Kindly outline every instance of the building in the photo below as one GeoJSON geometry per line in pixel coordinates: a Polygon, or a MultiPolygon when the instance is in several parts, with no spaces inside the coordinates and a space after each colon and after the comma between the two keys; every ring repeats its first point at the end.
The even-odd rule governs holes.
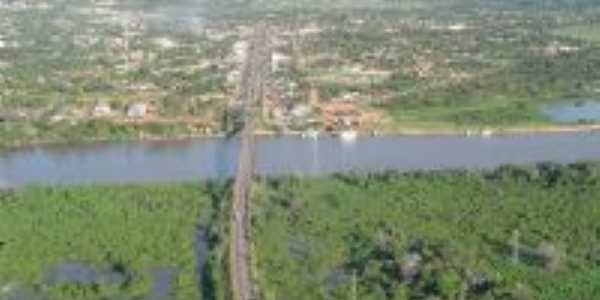
{"type": "Polygon", "coordinates": [[[131,105],[130,105],[127,112],[127,117],[132,118],[143,118],[146,116],[147,110],[147,105],[144,103],[135,103],[131,105]]]}
{"type": "Polygon", "coordinates": [[[93,117],[106,117],[111,115],[112,113],[112,111],[111,106],[105,103],[100,103],[102,104],[97,104],[93,109],[92,113],[93,117]]]}
{"type": "Polygon", "coordinates": [[[290,66],[292,61],[291,57],[282,53],[277,52],[273,52],[272,55],[271,59],[272,63],[272,72],[274,73],[280,71],[284,68],[290,66]]]}
{"type": "Polygon", "coordinates": [[[159,37],[161,38],[157,38],[153,39],[153,43],[163,49],[170,49],[178,47],[178,44],[174,41],[168,38],[164,37],[159,37]]]}
{"type": "Polygon", "coordinates": [[[353,128],[360,127],[362,123],[362,113],[354,103],[348,102],[332,102],[321,105],[320,108],[322,114],[324,126],[328,130],[338,130],[348,128],[353,128]]]}

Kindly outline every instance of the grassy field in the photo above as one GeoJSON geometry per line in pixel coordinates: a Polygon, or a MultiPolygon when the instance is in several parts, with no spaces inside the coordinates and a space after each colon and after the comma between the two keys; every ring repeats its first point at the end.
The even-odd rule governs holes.
{"type": "Polygon", "coordinates": [[[600,204],[597,200],[600,189],[600,166],[581,164],[567,166],[543,164],[531,168],[505,167],[489,172],[444,171],[401,175],[392,173],[369,176],[346,175],[333,178],[264,180],[256,191],[254,213],[254,232],[259,282],[266,299],[535,299],[541,300],[594,299],[600,290],[600,271],[597,245],[599,228],[600,204]]]}
{"type": "Polygon", "coordinates": [[[492,100],[484,104],[468,106],[458,107],[405,108],[397,107],[391,110],[391,114],[397,127],[399,127],[416,122],[438,122],[441,126],[446,128],[459,127],[493,126],[504,127],[547,125],[553,123],[540,112],[537,105],[523,101],[496,101],[492,100]]]}
{"type": "Polygon", "coordinates": [[[213,195],[219,197],[224,190],[223,186],[212,184],[174,184],[173,185],[135,186],[33,187],[2,195],[0,201],[0,289],[3,293],[14,287],[31,288],[42,294],[49,294],[55,299],[111,299],[115,297],[145,297],[151,291],[153,283],[149,271],[154,268],[173,268],[177,270],[172,282],[173,299],[201,299],[201,295],[215,294],[216,290],[210,290],[212,278],[203,278],[204,286],[202,294],[199,287],[200,277],[197,273],[198,263],[194,253],[194,241],[200,227],[210,231],[216,210],[212,201],[213,195]],[[47,270],[66,262],[82,263],[102,270],[107,269],[116,270],[126,276],[126,280],[118,284],[96,283],[89,285],[75,283],[54,285],[46,282],[47,270]]]}

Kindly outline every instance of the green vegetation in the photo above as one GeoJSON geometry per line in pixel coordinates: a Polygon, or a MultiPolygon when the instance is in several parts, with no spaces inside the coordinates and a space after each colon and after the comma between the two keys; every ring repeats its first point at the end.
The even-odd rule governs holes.
{"type": "Polygon", "coordinates": [[[493,171],[439,171],[404,174],[388,173],[373,175],[339,175],[332,178],[302,179],[266,179],[260,182],[254,197],[254,243],[260,287],[267,299],[523,299],[551,300],[596,298],[599,290],[600,268],[597,249],[600,228],[597,221],[600,214],[600,165],[583,163],[566,166],[545,163],[534,167],[503,167],[493,171]]]}
{"type": "Polygon", "coordinates": [[[182,122],[170,124],[152,123],[128,123],[118,124],[102,120],[90,120],[79,123],[72,123],[66,121],[54,123],[47,123],[42,121],[25,123],[21,122],[10,122],[0,123],[0,136],[4,137],[0,145],[0,149],[3,146],[15,146],[39,143],[62,143],[110,141],[116,142],[127,141],[136,138],[141,138],[150,139],[156,137],[190,137],[200,134],[198,129],[182,122]]]}
{"type": "MultiPolygon", "coordinates": [[[[395,299],[477,299],[534,300],[593,299],[600,289],[599,226],[600,163],[579,163],[565,166],[550,163],[527,167],[505,166],[492,171],[432,171],[401,174],[392,172],[367,175],[347,174],[324,178],[300,179],[296,178],[258,179],[254,188],[252,209],[253,269],[264,299],[395,299]]],[[[101,300],[118,296],[143,297],[152,290],[153,279],[149,271],[159,266],[178,269],[171,285],[174,299],[227,299],[226,236],[227,184],[214,182],[198,184],[50,187],[32,187],[0,193],[0,286],[2,293],[25,286],[54,299],[101,300]],[[81,263],[99,270],[113,270],[127,279],[117,283],[52,283],[48,281],[49,270],[63,263],[81,263]],[[194,242],[200,236],[209,246],[199,258],[194,242]]]]}
{"type": "Polygon", "coordinates": [[[504,126],[508,127],[517,125],[530,126],[537,124],[546,124],[550,121],[540,113],[537,106],[526,101],[508,101],[501,99],[492,99],[487,103],[474,106],[460,107],[431,107],[433,108],[417,107],[403,108],[399,107],[390,111],[398,122],[397,127],[406,124],[421,122],[439,122],[447,127],[448,125],[461,127],[480,126],[504,126]]]}
{"type": "Polygon", "coordinates": [[[145,186],[89,186],[67,187],[31,187],[0,195],[0,287],[17,286],[31,287],[43,294],[47,293],[57,299],[105,299],[117,296],[139,297],[148,295],[152,287],[152,278],[149,272],[152,268],[167,267],[177,269],[176,277],[172,279],[172,291],[176,299],[201,299],[200,293],[208,299],[223,299],[211,296],[223,292],[214,279],[219,279],[220,235],[217,222],[222,211],[219,207],[225,188],[222,184],[207,183],[203,184],[181,184],[145,186]],[[89,285],[75,283],[54,285],[45,282],[49,269],[66,262],[77,262],[92,266],[100,270],[110,269],[120,272],[127,277],[125,281],[116,285],[97,283],[89,285]],[[198,262],[194,252],[194,241],[200,229],[207,230],[206,242],[212,250],[207,259],[208,264],[202,274],[197,274],[198,262]],[[202,275],[203,289],[199,289],[200,275],[202,275]]]}

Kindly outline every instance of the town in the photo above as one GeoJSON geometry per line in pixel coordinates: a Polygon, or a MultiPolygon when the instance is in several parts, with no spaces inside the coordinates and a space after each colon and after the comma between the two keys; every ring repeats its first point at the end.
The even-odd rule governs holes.
{"type": "MultiPolygon", "coordinates": [[[[444,20],[427,11],[419,13],[398,4],[388,9],[396,13],[358,9],[332,17],[316,12],[299,13],[292,19],[272,13],[268,21],[272,72],[266,100],[262,102],[257,133],[314,135],[320,132],[356,131],[365,134],[394,133],[485,133],[512,127],[526,128],[551,126],[554,122],[540,110],[543,104],[565,98],[593,97],[600,94],[597,18],[593,10],[572,12],[577,17],[570,18],[562,11],[549,9],[544,16],[509,8],[482,7],[477,13],[466,14],[458,8],[451,8],[444,20]],[[536,76],[536,82],[524,82],[521,76],[536,76]]],[[[252,15],[243,17],[209,16],[199,8],[184,9],[190,3],[165,5],[127,5],[114,1],[10,1],[1,3],[0,68],[0,117],[3,146],[44,142],[167,138],[220,135],[235,127],[238,97],[236,89],[247,45],[246,39],[256,19],[252,15]]]]}

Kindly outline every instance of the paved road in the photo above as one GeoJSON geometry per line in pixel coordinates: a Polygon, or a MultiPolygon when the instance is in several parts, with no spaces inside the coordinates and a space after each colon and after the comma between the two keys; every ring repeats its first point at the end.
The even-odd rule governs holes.
{"type": "Polygon", "coordinates": [[[244,126],[240,133],[240,147],[238,167],[233,188],[233,196],[230,226],[231,230],[230,259],[231,286],[234,300],[245,300],[256,299],[257,293],[252,283],[250,265],[251,258],[250,253],[250,219],[249,205],[251,184],[254,167],[253,163],[254,151],[254,117],[257,105],[261,103],[264,88],[270,67],[270,55],[265,26],[259,26],[251,39],[242,74],[240,90],[240,99],[243,106],[243,114],[244,126]]]}

